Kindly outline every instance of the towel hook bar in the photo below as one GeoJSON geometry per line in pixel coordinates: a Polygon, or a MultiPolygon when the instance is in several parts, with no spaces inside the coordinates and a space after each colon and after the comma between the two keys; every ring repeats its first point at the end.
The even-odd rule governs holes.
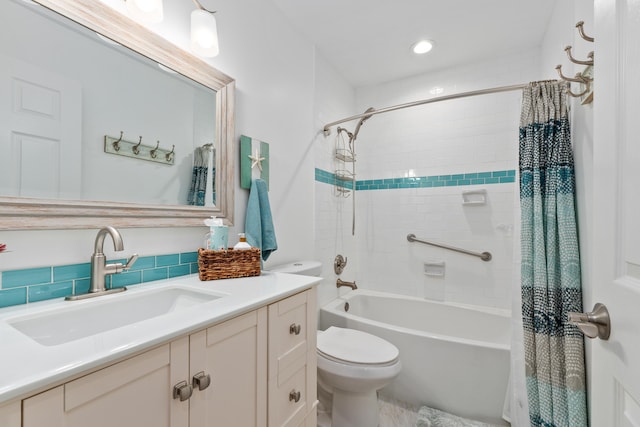
{"type": "Polygon", "coordinates": [[[155,147],[147,145],[142,143],[143,136],[140,136],[137,142],[131,141],[124,139],[124,133],[122,130],[119,138],[106,135],[104,137],[104,153],[114,154],[135,159],[150,161],[167,165],[173,165],[176,157],[175,143],[170,150],[159,147],[160,141],[158,140],[155,147]]]}

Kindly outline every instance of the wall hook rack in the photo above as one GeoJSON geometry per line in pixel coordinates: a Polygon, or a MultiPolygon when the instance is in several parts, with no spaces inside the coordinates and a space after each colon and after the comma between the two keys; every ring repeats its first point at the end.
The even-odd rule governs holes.
{"type": "MultiPolygon", "coordinates": [[[[573,78],[565,76],[562,72],[562,65],[557,65],[556,69],[561,79],[568,82],[568,87],[567,92],[570,96],[582,99],[582,104],[585,105],[593,102],[593,91],[592,87],[593,79],[594,53],[593,51],[589,52],[586,60],[580,60],[575,58],[572,54],[572,46],[566,46],[564,49],[570,61],[575,64],[587,66],[582,72],[578,72],[573,78]],[[571,89],[571,83],[578,83],[580,86],[580,92],[574,93],[571,89]]],[[[584,31],[584,21],[579,21],[576,25],[581,38],[589,42],[594,42],[594,38],[586,35],[584,31]]]]}
{"type": "Polygon", "coordinates": [[[123,131],[121,131],[119,139],[108,135],[104,136],[104,152],[107,153],[126,157],[154,162],[167,165],[173,165],[175,161],[175,145],[173,145],[171,150],[160,148],[160,143],[158,140],[155,147],[149,146],[142,144],[142,136],[140,136],[138,141],[134,142],[124,139],[123,131]]]}

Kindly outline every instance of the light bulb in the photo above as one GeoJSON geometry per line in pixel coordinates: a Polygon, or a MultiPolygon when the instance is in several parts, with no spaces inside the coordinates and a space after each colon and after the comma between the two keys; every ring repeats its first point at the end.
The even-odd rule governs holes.
{"type": "Polygon", "coordinates": [[[191,14],[191,49],[198,55],[206,57],[214,57],[218,55],[219,51],[216,20],[214,15],[206,10],[196,9],[191,14]]]}
{"type": "Polygon", "coordinates": [[[429,52],[433,47],[433,42],[429,40],[422,40],[413,45],[412,49],[415,54],[423,54],[429,52]]]}

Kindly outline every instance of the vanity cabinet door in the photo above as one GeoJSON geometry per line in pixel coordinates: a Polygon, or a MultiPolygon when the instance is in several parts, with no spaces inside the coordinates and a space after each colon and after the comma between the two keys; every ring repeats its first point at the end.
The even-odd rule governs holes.
{"type": "Polygon", "coordinates": [[[196,385],[190,401],[191,409],[190,427],[233,426],[252,427],[262,427],[266,425],[267,409],[266,357],[267,349],[267,309],[265,307],[227,321],[190,336],[190,378],[199,376],[204,378],[208,375],[210,379],[209,385],[201,391],[196,385]]]}
{"type": "Polygon", "coordinates": [[[188,380],[188,361],[189,341],[186,337],[92,373],[23,401],[23,427],[138,427],[142,426],[167,427],[187,427],[189,420],[189,400],[181,401],[173,398],[173,386],[179,382],[188,380]]]}
{"type": "Polygon", "coordinates": [[[19,401],[8,403],[9,404],[0,405],[0,426],[5,427],[21,427],[21,406],[19,401]]]}
{"type": "Polygon", "coordinates": [[[268,419],[270,427],[294,427],[308,425],[315,425],[316,415],[317,378],[316,339],[316,292],[314,288],[269,305],[269,325],[268,386],[269,394],[268,419]]]}

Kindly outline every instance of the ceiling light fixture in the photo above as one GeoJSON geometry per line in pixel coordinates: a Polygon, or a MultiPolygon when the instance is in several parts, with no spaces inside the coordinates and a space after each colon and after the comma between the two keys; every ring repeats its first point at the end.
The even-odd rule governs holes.
{"type": "Polygon", "coordinates": [[[197,7],[191,14],[191,48],[194,53],[204,57],[216,57],[219,53],[219,49],[215,11],[209,11],[202,6],[198,0],[193,0],[197,7]]]}
{"type": "Polygon", "coordinates": [[[415,54],[423,54],[428,52],[432,50],[434,43],[433,41],[429,40],[422,40],[412,45],[412,49],[415,54]]]}
{"type": "Polygon", "coordinates": [[[125,0],[128,12],[133,18],[141,22],[158,23],[163,20],[163,0],[125,0]]]}

